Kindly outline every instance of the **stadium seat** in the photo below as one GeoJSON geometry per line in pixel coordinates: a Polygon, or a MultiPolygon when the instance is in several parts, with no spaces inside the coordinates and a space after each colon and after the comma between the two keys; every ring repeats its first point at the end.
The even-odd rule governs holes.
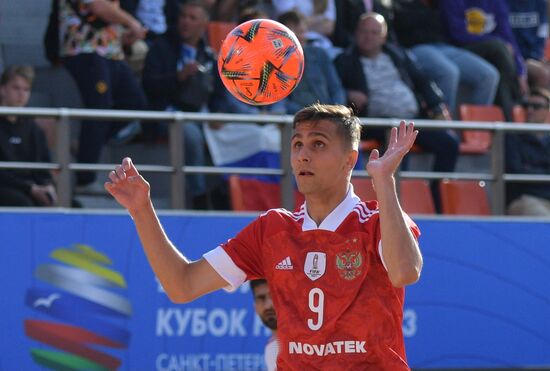
{"type": "Polygon", "coordinates": [[[222,43],[226,36],[231,30],[237,26],[237,24],[232,22],[228,22],[210,21],[207,30],[209,46],[217,53],[219,52],[222,43]]]}
{"type": "Polygon", "coordinates": [[[352,177],[351,182],[353,185],[355,194],[363,201],[376,200],[376,194],[372,182],[371,178],[366,178],[352,177]]]}
{"type": "MultiPolygon", "coordinates": [[[[374,149],[378,149],[383,155],[383,153],[385,149],[382,144],[378,140],[374,139],[369,139],[367,140],[361,140],[359,143],[359,150],[364,153],[368,153],[374,149]]],[[[424,151],[418,146],[418,145],[414,144],[411,150],[412,153],[419,153],[424,151]]]]}
{"type": "Polygon", "coordinates": [[[359,147],[360,151],[365,152],[369,152],[373,150],[374,149],[378,149],[380,150],[382,146],[380,142],[377,140],[373,139],[369,139],[367,140],[361,140],[359,143],[359,147]]]}
{"type": "Polygon", "coordinates": [[[516,123],[525,123],[526,121],[526,111],[523,106],[519,105],[514,105],[512,113],[513,117],[513,121],[516,123]]]}
{"type": "MultiPolygon", "coordinates": [[[[232,210],[237,211],[263,211],[268,209],[281,207],[280,194],[280,184],[273,183],[251,178],[242,178],[237,175],[231,175],[229,178],[229,185],[232,210]]],[[[401,195],[404,209],[407,213],[414,214],[434,214],[435,210],[429,187],[428,182],[420,180],[403,180],[401,183],[401,195]]],[[[370,178],[366,178],[352,177],[351,181],[354,187],[355,193],[364,201],[376,200],[376,195],[370,178]]],[[[300,192],[295,191],[295,208],[299,207],[303,203],[304,199],[300,192]]]]}
{"type": "MultiPolygon", "coordinates": [[[[460,118],[463,121],[475,121],[498,122],[502,122],[506,120],[500,107],[496,106],[489,106],[477,105],[463,104],[459,106],[460,118]]],[[[460,144],[460,152],[466,154],[483,154],[487,153],[491,145],[491,135],[489,131],[475,130],[464,130],[462,133],[462,141],[460,144]]]]}
{"type": "MultiPolygon", "coordinates": [[[[232,210],[237,211],[264,211],[269,209],[282,207],[280,184],[274,183],[252,178],[243,178],[237,175],[231,175],[228,180],[232,210]]],[[[294,195],[295,199],[295,208],[299,207],[304,202],[304,197],[299,192],[295,191],[294,195]]]]}
{"type": "MultiPolygon", "coordinates": [[[[409,214],[435,214],[435,209],[428,181],[407,179],[400,182],[400,198],[404,210],[409,214]]],[[[377,198],[371,179],[367,178],[352,177],[351,182],[353,184],[355,193],[359,196],[362,201],[376,200],[377,198]]]]}
{"type": "Polygon", "coordinates": [[[474,181],[452,180],[445,180],[440,183],[440,189],[443,214],[462,215],[491,215],[489,203],[485,188],[484,182],[474,181]]]}
{"type": "Polygon", "coordinates": [[[402,179],[400,182],[400,200],[404,211],[409,214],[435,214],[435,208],[429,184],[429,182],[425,180],[415,179],[402,179]]]}
{"type": "Polygon", "coordinates": [[[546,39],[544,51],[544,60],[550,60],[550,39],[546,39]]]}

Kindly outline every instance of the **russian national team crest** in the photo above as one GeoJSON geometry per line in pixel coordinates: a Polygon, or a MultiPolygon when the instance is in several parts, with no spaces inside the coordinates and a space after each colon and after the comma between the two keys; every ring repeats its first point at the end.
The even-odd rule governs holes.
{"type": "Polygon", "coordinates": [[[347,251],[340,253],[336,255],[336,266],[341,277],[347,280],[353,280],[361,274],[361,268],[363,261],[362,254],[358,251],[353,251],[347,250],[347,251]]]}
{"type": "Polygon", "coordinates": [[[307,276],[313,281],[317,280],[319,278],[324,275],[326,268],[326,254],[321,252],[308,252],[306,258],[304,265],[304,271],[307,276]]]}

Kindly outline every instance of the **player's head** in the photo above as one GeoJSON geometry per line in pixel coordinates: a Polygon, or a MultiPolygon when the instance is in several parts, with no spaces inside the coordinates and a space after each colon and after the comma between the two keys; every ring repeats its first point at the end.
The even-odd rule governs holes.
{"type": "Polygon", "coordinates": [[[268,14],[260,9],[253,7],[247,7],[242,10],[239,14],[238,20],[238,24],[240,24],[251,20],[260,19],[265,19],[269,18],[268,14]]]}
{"type": "Polygon", "coordinates": [[[352,171],[357,161],[361,126],[360,121],[354,114],[351,108],[341,105],[314,104],[304,108],[295,114],[293,126],[293,133],[291,145],[291,164],[300,192],[307,196],[309,192],[330,191],[349,182],[352,171]]]}
{"type": "Polygon", "coordinates": [[[206,31],[209,20],[209,12],[207,6],[202,1],[190,0],[180,5],[177,27],[179,35],[184,42],[194,44],[202,38],[206,31]]]}
{"type": "Polygon", "coordinates": [[[6,69],[0,78],[0,103],[5,106],[16,107],[22,107],[26,105],[30,97],[32,84],[34,77],[34,69],[30,66],[13,65],[6,69]]]}
{"type": "Polygon", "coordinates": [[[269,289],[269,287],[266,280],[261,279],[250,281],[250,285],[254,299],[255,310],[258,315],[266,327],[272,330],[277,330],[277,319],[269,289]]]}
{"type": "Polygon", "coordinates": [[[526,110],[527,117],[527,122],[536,123],[543,123],[547,120],[550,108],[550,91],[543,89],[535,89],[530,92],[529,96],[526,100],[523,105],[526,110]]]}
{"type": "Polygon", "coordinates": [[[304,16],[300,13],[294,10],[290,10],[280,15],[277,20],[284,25],[294,32],[299,41],[304,45],[305,45],[307,41],[306,36],[307,28],[304,16]]]}
{"type": "Polygon", "coordinates": [[[361,15],[355,31],[355,38],[357,47],[360,53],[368,57],[374,57],[380,53],[387,37],[387,24],[383,16],[377,13],[372,12],[361,15]]]}

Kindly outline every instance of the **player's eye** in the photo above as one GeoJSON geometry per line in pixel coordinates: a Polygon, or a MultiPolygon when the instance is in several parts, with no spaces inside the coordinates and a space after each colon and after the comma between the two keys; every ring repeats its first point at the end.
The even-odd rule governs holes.
{"type": "Polygon", "coordinates": [[[299,141],[297,141],[293,143],[293,147],[296,148],[301,148],[303,145],[303,143],[299,141]]]}
{"type": "Polygon", "coordinates": [[[315,147],[320,148],[321,148],[325,147],[325,143],[321,141],[317,141],[314,143],[315,147]]]}

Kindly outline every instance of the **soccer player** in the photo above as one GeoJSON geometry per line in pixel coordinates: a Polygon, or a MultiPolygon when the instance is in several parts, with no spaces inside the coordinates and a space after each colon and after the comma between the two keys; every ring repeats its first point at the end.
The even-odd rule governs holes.
{"type": "Polygon", "coordinates": [[[358,154],[360,122],[346,106],[313,104],[295,113],[291,146],[291,165],[299,190],[307,200],[296,213],[281,209],[268,210],[231,239],[210,251],[197,261],[189,261],[172,244],[163,230],[150,199],[150,187],[128,157],[109,174],[110,181],[104,186],[131,214],[149,262],[171,300],[184,303],[218,289],[234,290],[246,280],[262,278],[267,279],[277,315],[280,350],[276,365],[279,370],[409,370],[406,360],[402,330],[404,286],[418,281],[422,266],[422,258],[417,242],[419,230],[402,210],[397,197],[394,173],[413,144],[418,133],[412,123],[401,122],[399,128],[392,128],[387,150],[381,157],[377,149],[372,151],[366,168],[373,181],[378,201],[363,202],[355,195],[350,179],[358,154]]]}
{"type": "Polygon", "coordinates": [[[277,337],[277,319],[269,289],[266,279],[257,279],[250,281],[250,285],[254,299],[254,306],[257,314],[265,326],[272,331],[272,335],[265,347],[264,351],[264,355],[267,371],[272,371],[276,370],[276,361],[279,350],[279,343],[277,337]]]}

